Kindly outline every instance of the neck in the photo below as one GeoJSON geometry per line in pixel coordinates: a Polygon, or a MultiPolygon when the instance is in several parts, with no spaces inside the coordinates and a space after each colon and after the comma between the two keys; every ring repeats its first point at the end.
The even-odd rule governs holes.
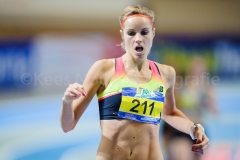
{"type": "Polygon", "coordinates": [[[139,71],[144,69],[144,68],[148,69],[149,67],[148,60],[147,58],[135,59],[129,54],[127,53],[125,53],[122,57],[125,68],[138,69],[139,71]]]}

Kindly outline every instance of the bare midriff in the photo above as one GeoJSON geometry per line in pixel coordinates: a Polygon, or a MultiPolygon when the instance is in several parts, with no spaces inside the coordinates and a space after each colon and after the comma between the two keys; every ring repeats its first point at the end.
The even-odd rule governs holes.
{"type": "Polygon", "coordinates": [[[96,160],[163,160],[162,154],[159,141],[159,124],[157,125],[137,122],[130,120],[119,119],[115,120],[101,120],[102,137],[97,153],[96,160]]]}

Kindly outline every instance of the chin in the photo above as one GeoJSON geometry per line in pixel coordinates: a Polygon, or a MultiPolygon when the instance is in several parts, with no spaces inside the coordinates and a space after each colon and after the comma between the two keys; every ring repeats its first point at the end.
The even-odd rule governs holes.
{"type": "Polygon", "coordinates": [[[136,57],[141,59],[146,58],[146,56],[144,52],[138,52],[134,54],[136,57]]]}

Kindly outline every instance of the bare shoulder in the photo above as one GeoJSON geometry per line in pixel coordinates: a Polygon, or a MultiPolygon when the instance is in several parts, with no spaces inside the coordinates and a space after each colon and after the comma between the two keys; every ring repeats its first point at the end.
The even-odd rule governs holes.
{"type": "Polygon", "coordinates": [[[172,77],[173,79],[175,77],[176,73],[175,69],[171,66],[163,64],[162,64],[155,62],[157,65],[160,71],[160,72],[162,75],[167,77],[170,78],[172,77]]]}
{"type": "Polygon", "coordinates": [[[95,76],[93,77],[97,77],[101,79],[102,78],[112,69],[114,68],[115,64],[114,59],[102,59],[97,61],[91,66],[93,67],[91,67],[89,72],[90,72],[95,76]]]}
{"type": "Polygon", "coordinates": [[[115,66],[115,62],[114,59],[104,59],[96,61],[94,65],[95,65],[95,67],[103,71],[104,72],[108,71],[110,69],[115,66]]]}
{"type": "Polygon", "coordinates": [[[157,65],[161,75],[165,84],[166,84],[170,87],[174,86],[176,76],[176,72],[174,68],[173,67],[168,65],[162,64],[155,62],[153,62],[157,65]]]}
{"type": "Polygon", "coordinates": [[[105,71],[114,66],[115,62],[114,63],[114,59],[102,59],[97,61],[93,64],[92,68],[93,67],[96,68],[96,69],[105,71]]]}
{"type": "Polygon", "coordinates": [[[101,59],[103,60],[99,60],[94,63],[91,68],[89,72],[90,72],[90,76],[92,80],[99,83],[99,81],[101,85],[106,85],[113,75],[114,74],[115,66],[115,59],[101,59]]]}

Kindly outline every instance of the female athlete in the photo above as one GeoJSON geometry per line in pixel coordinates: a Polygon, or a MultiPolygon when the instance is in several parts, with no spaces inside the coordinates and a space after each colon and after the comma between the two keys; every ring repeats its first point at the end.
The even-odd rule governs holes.
{"type": "Polygon", "coordinates": [[[209,140],[205,134],[203,127],[199,124],[195,124],[184,115],[175,105],[174,89],[176,73],[173,67],[161,64],[148,60],[148,55],[150,51],[155,34],[154,21],[154,13],[145,7],[133,5],[126,8],[120,16],[119,20],[121,28],[120,32],[122,39],[122,46],[125,52],[124,56],[114,59],[105,59],[97,61],[92,65],[85,78],[83,84],[73,83],[67,88],[62,99],[62,105],[60,115],[62,130],[66,132],[73,130],[82,115],[95,94],[97,94],[99,105],[100,120],[102,135],[96,156],[96,160],[163,160],[163,157],[159,141],[159,129],[160,118],[175,128],[190,135],[194,140],[196,137],[196,143],[190,149],[194,152],[202,154],[209,144],[209,140]]]}

